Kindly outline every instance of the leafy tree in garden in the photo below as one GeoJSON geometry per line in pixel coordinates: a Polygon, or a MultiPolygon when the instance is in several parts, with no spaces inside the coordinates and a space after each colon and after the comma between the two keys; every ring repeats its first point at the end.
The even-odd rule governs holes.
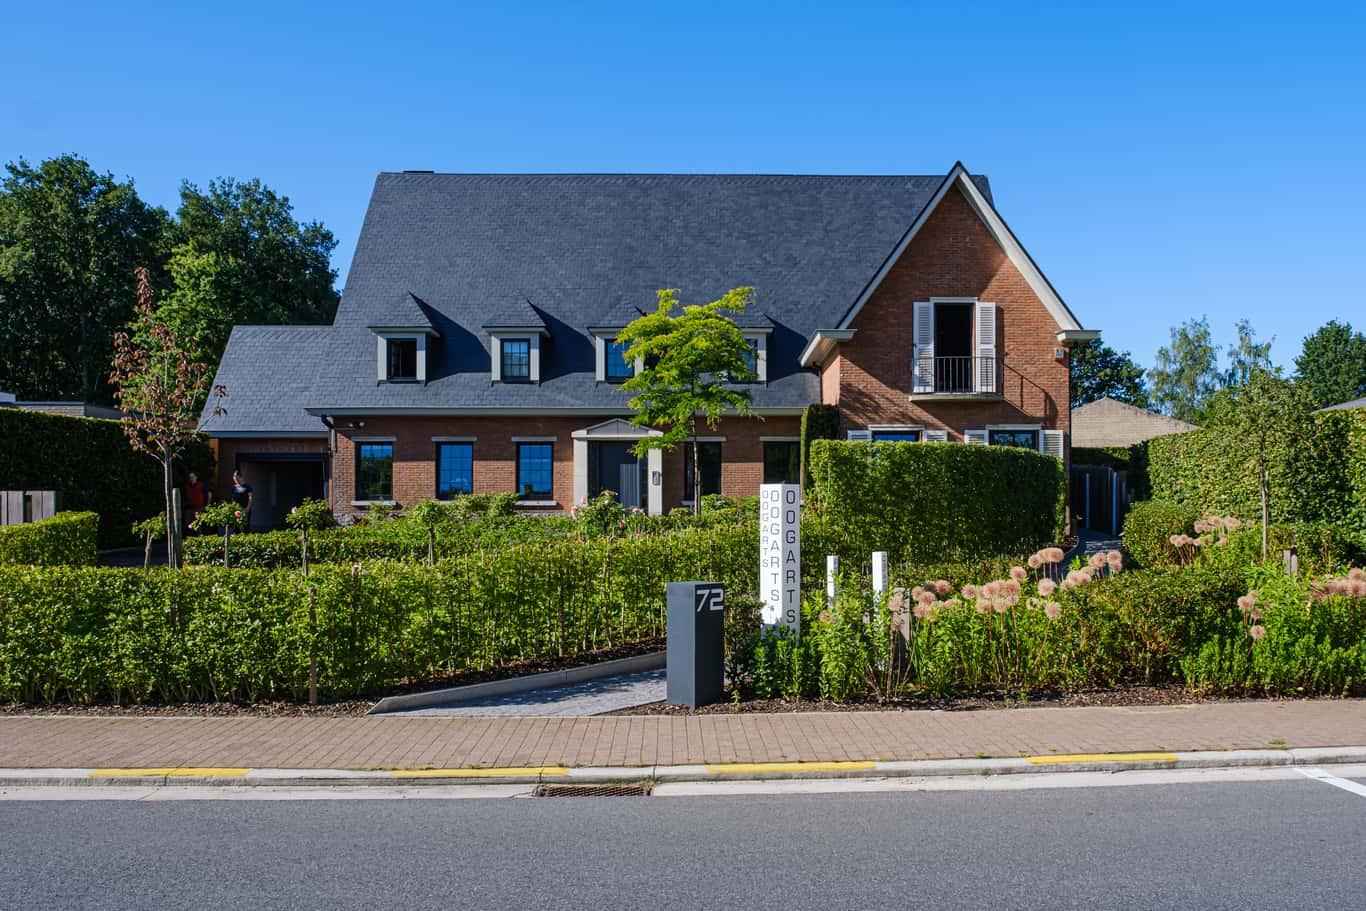
{"type": "Polygon", "coordinates": [[[1163,346],[1157,353],[1155,366],[1148,371],[1152,401],[1162,412],[1182,420],[1198,422],[1209,399],[1222,385],[1222,376],[1218,368],[1217,350],[1213,343],[1207,318],[1201,317],[1172,329],[1170,346],[1163,346]]]}
{"type": "Polygon", "coordinates": [[[1071,387],[1071,404],[1075,407],[1106,397],[1129,403],[1141,408],[1148,408],[1150,403],[1143,368],[1134,362],[1128,352],[1117,352],[1099,339],[1073,345],[1070,359],[1071,387]]]}
{"type": "Polygon", "coordinates": [[[291,510],[284,520],[287,525],[300,531],[301,537],[301,563],[303,575],[308,576],[309,532],[324,529],[334,524],[334,517],[329,504],[324,500],[311,498],[305,500],[291,510]]]}
{"type": "Polygon", "coordinates": [[[328,323],[333,318],[339,299],[334,287],[336,276],[329,259],[336,244],[333,234],[318,222],[297,222],[289,198],[279,195],[257,180],[239,181],[226,179],[211,181],[204,190],[188,182],[182,185],[169,266],[175,286],[165,306],[181,333],[198,337],[206,361],[216,364],[233,324],[328,323]]]}
{"type": "Polygon", "coordinates": [[[1298,381],[1307,387],[1319,407],[1337,404],[1366,396],[1366,335],[1353,330],[1352,325],[1334,320],[1327,323],[1304,339],[1302,352],[1295,362],[1298,381]]]}
{"type": "Polygon", "coordinates": [[[0,182],[0,375],[7,391],[26,397],[112,402],[107,376],[114,333],[132,318],[136,300],[135,266],[146,265],[160,275],[168,220],[166,212],[141,201],[131,180],[119,183],[110,173],[97,174],[83,158],[66,154],[33,166],[23,159],[5,166],[7,174],[0,182]]]}
{"type": "MultiPolygon", "coordinates": [[[[131,328],[114,334],[114,360],[110,380],[119,404],[128,414],[122,424],[133,450],[147,453],[161,464],[166,510],[168,564],[175,569],[181,565],[181,530],[175,516],[173,466],[175,458],[198,434],[194,427],[209,380],[207,366],[199,359],[194,339],[178,333],[155,307],[148,269],[137,269],[137,309],[131,328]]],[[[220,402],[228,393],[221,385],[213,390],[216,400],[212,410],[216,416],[225,413],[220,402]]]]}
{"type": "MultiPolygon", "coordinates": [[[[751,287],[738,287],[712,303],[679,307],[676,289],[659,290],[657,309],[632,321],[616,338],[627,347],[626,358],[644,364],[641,370],[622,385],[636,414],[630,419],[637,425],[662,431],[662,435],[643,438],[635,447],[638,457],[651,449],[669,450],[691,439],[693,466],[701,466],[696,438],[699,415],[713,429],[727,411],[745,415],[752,414],[749,390],[736,386],[733,381],[753,379],[748,360],[753,350],[730,314],[742,314],[754,293],[751,287]]],[[[701,471],[693,470],[693,513],[701,513],[701,471]]]]}
{"type": "Polygon", "coordinates": [[[1236,326],[1238,341],[1228,348],[1230,366],[1224,374],[1224,385],[1228,387],[1245,386],[1255,372],[1270,370],[1272,366],[1270,355],[1272,341],[1259,342],[1249,321],[1245,319],[1239,321],[1236,326]]]}

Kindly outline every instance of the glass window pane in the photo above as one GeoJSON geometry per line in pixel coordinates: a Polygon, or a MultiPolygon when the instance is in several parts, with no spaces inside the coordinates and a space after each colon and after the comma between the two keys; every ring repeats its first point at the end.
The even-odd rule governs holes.
{"type": "Polygon", "coordinates": [[[873,433],[872,439],[876,442],[916,442],[920,441],[920,431],[878,431],[873,433]]]}
{"type": "MultiPolygon", "coordinates": [[[[702,441],[697,444],[701,466],[701,492],[703,496],[721,493],[721,466],[722,462],[721,441],[702,441]]],[[[689,501],[693,499],[694,485],[693,447],[691,443],[684,443],[684,486],[683,499],[689,501]]]]}
{"type": "Polygon", "coordinates": [[[763,483],[800,483],[800,443],[796,441],[768,441],[763,443],[764,459],[764,476],[763,483]]]}
{"type": "Polygon", "coordinates": [[[417,375],[416,364],[417,343],[415,339],[388,339],[387,344],[387,354],[388,358],[387,377],[391,380],[416,379],[417,375]]]}
{"type": "Polygon", "coordinates": [[[530,373],[530,345],[528,339],[508,339],[501,342],[501,376],[505,380],[529,379],[530,373]]]}
{"type": "Polygon", "coordinates": [[[549,443],[519,443],[518,448],[517,479],[517,493],[522,499],[539,500],[548,500],[553,498],[553,445],[549,443]]]}
{"type": "Polygon", "coordinates": [[[606,378],[610,380],[623,380],[628,379],[634,375],[634,367],[625,357],[627,346],[619,343],[614,339],[610,339],[605,342],[605,366],[606,378]]]}
{"type": "Polygon", "coordinates": [[[991,445],[1012,446],[1037,450],[1038,446],[1037,430],[990,430],[989,435],[989,441],[991,445]]]}
{"type": "Polygon", "coordinates": [[[745,382],[752,382],[757,381],[757,365],[758,343],[757,339],[750,338],[746,340],[748,344],[747,352],[743,355],[748,374],[743,380],[745,382]]]}
{"type": "Polygon", "coordinates": [[[393,446],[389,443],[362,443],[357,445],[356,484],[356,499],[360,501],[379,500],[392,500],[392,490],[393,446]]]}
{"type": "Polygon", "coordinates": [[[468,494],[473,492],[472,477],[472,443],[441,443],[438,447],[437,497],[448,500],[458,494],[468,494]]]}

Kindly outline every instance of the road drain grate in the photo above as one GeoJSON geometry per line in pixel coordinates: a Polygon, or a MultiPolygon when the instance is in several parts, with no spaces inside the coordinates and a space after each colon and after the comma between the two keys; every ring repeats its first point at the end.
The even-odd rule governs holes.
{"type": "Polygon", "coordinates": [[[645,782],[640,783],[571,785],[567,784],[542,784],[537,787],[535,797],[615,797],[646,796],[650,795],[651,785],[645,782]]]}

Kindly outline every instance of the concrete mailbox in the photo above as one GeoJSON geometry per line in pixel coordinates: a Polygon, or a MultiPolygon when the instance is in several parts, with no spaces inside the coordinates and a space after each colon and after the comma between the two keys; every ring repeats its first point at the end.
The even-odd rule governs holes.
{"type": "Polygon", "coordinates": [[[667,701],[672,704],[696,707],[716,702],[722,698],[724,677],[724,585],[712,582],[678,582],[667,584],[667,701]]]}

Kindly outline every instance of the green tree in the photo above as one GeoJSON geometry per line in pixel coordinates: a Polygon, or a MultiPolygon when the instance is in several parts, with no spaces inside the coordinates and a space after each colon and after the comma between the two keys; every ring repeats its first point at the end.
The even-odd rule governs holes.
{"type": "Polygon", "coordinates": [[[174,285],[167,302],[167,315],[182,333],[196,337],[207,362],[216,364],[234,323],[279,324],[291,323],[318,324],[332,321],[339,298],[334,286],[337,275],[329,260],[337,241],[319,222],[297,222],[289,198],[279,195],[259,181],[212,180],[204,190],[189,182],[183,183],[169,264],[174,285]]]}
{"type": "Polygon", "coordinates": [[[1207,318],[1201,316],[1171,330],[1171,344],[1158,349],[1155,366],[1148,371],[1152,402],[1164,413],[1183,420],[1200,422],[1207,401],[1222,385],[1222,376],[1218,368],[1217,350],[1213,342],[1207,318]]]}
{"type": "MultiPolygon", "coordinates": [[[[751,287],[738,287],[712,303],[679,307],[676,289],[659,290],[656,310],[633,321],[616,338],[627,347],[626,358],[644,364],[641,370],[622,385],[635,412],[632,423],[660,431],[662,435],[646,437],[635,446],[638,457],[653,449],[671,450],[678,445],[691,442],[694,467],[700,465],[697,442],[697,423],[700,416],[713,429],[725,413],[752,414],[750,392],[734,382],[754,379],[749,363],[753,350],[730,314],[742,314],[754,293],[751,287]]],[[[701,471],[693,470],[693,513],[701,512],[701,471]]]]}
{"type": "Polygon", "coordinates": [[[1237,342],[1228,347],[1229,367],[1224,374],[1223,381],[1225,386],[1234,388],[1246,385],[1254,373],[1270,370],[1272,366],[1270,356],[1272,340],[1261,342],[1257,340],[1255,332],[1248,320],[1244,319],[1236,323],[1237,342]]]}
{"type": "Polygon", "coordinates": [[[1073,345],[1070,358],[1071,390],[1071,404],[1075,407],[1106,397],[1129,403],[1141,408],[1149,408],[1150,402],[1143,368],[1136,364],[1128,352],[1117,352],[1099,339],[1073,345]]]}
{"type": "Polygon", "coordinates": [[[1366,396],[1366,335],[1353,330],[1352,325],[1334,320],[1327,323],[1304,339],[1301,353],[1295,361],[1297,380],[1308,389],[1318,407],[1333,405],[1366,396]]]}
{"type": "Polygon", "coordinates": [[[8,391],[30,398],[69,398],[109,404],[112,400],[108,377],[114,333],[132,319],[136,301],[135,267],[146,265],[159,277],[163,268],[167,213],[140,200],[132,181],[119,182],[109,173],[99,174],[81,157],[65,154],[34,166],[23,160],[5,165],[6,175],[0,182],[0,380],[8,391]]]}

